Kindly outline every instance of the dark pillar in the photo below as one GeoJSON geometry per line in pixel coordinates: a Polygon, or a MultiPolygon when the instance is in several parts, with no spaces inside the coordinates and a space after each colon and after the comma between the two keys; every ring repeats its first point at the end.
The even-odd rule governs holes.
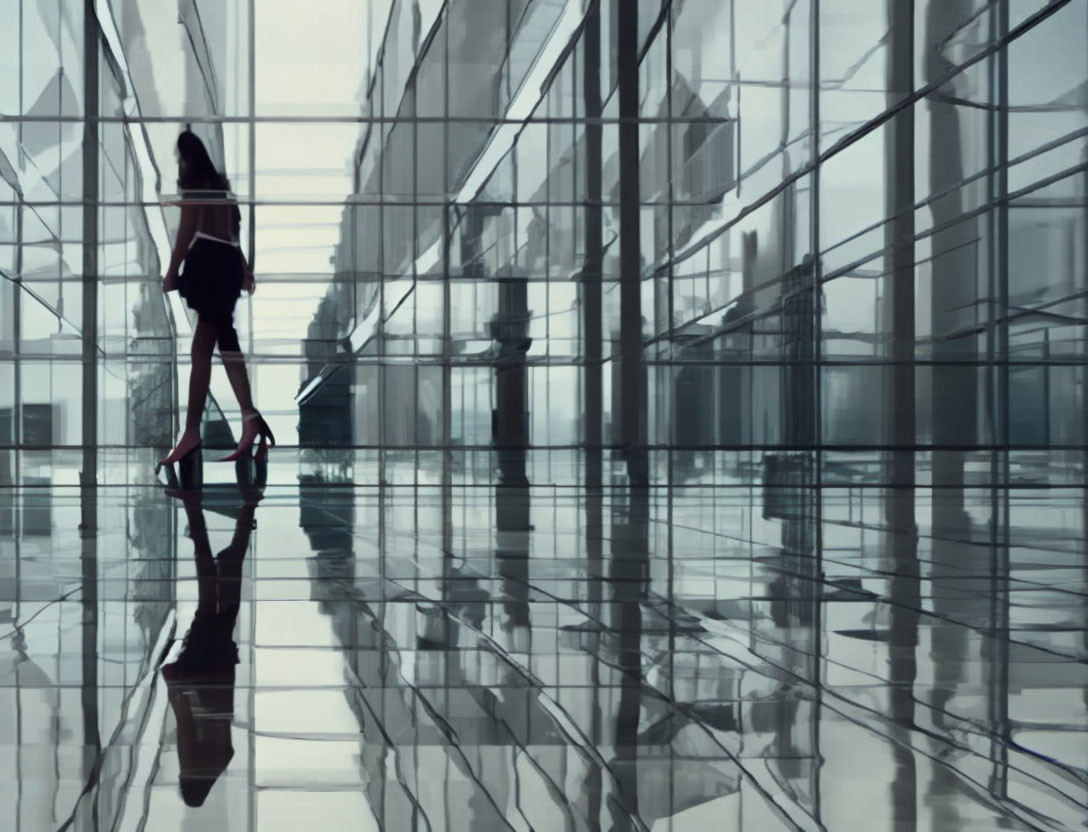
{"type": "MultiPolygon", "coordinates": [[[[82,368],[82,407],[81,534],[82,669],[81,696],[83,727],[82,739],[85,783],[89,789],[97,781],[101,752],[98,715],[97,652],[98,628],[97,541],[97,490],[98,394],[97,371],[98,208],[99,33],[94,0],[85,0],[83,13],[84,93],[85,114],[82,151],[83,183],[82,368]]],[[[76,810],[96,811],[98,801],[89,801],[76,810]]],[[[92,818],[88,826],[97,827],[97,820],[92,818]]]]}
{"type": "MultiPolygon", "coordinates": [[[[602,325],[603,236],[602,231],[602,149],[603,127],[599,121],[603,112],[601,84],[601,4],[593,2],[586,15],[583,32],[583,96],[586,122],[585,153],[586,202],[584,206],[584,240],[585,262],[581,277],[584,349],[583,390],[583,437],[585,460],[585,489],[586,555],[589,573],[587,589],[590,616],[597,621],[602,621],[603,581],[603,533],[602,447],[603,441],[602,325]]],[[[602,772],[600,766],[591,766],[582,786],[589,819],[600,819],[602,805],[602,772]]],[[[592,736],[601,736],[603,727],[599,662],[591,665],[592,736]]],[[[600,632],[588,633],[588,647],[595,655],[600,649],[602,641],[600,632]]]]}
{"type": "MultiPolygon", "coordinates": [[[[947,623],[932,629],[933,681],[929,689],[934,723],[944,730],[952,724],[946,711],[964,677],[969,655],[968,624],[984,627],[989,615],[989,564],[983,547],[963,543],[974,534],[964,501],[965,446],[976,445],[977,374],[977,339],[972,333],[977,318],[976,257],[977,220],[963,220],[964,145],[958,109],[948,96],[956,92],[955,81],[927,99],[931,114],[928,147],[930,158],[930,194],[942,194],[931,202],[933,225],[941,230],[933,234],[931,315],[934,340],[931,397],[933,461],[931,581],[934,613],[947,623]]],[[[930,83],[943,79],[953,67],[942,44],[972,16],[973,4],[964,0],[928,0],[925,17],[925,81],[930,83]]]]}
{"type": "Polygon", "coordinates": [[[627,456],[629,477],[632,485],[643,486],[648,482],[645,427],[645,398],[642,351],[640,209],[638,34],[638,3],[625,2],[618,5],[617,60],[619,106],[620,254],[620,367],[621,413],[619,414],[621,443],[627,456]]]}
{"type": "MultiPolygon", "coordinates": [[[[98,261],[97,254],[98,226],[98,86],[98,32],[93,0],[86,0],[84,11],[84,34],[85,112],[82,153],[83,181],[83,217],[82,228],[83,250],[82,299],[82,469],[81,480],[85,495],[91,495],[97,479],[97,327],[98,261]]],[[[81,526],[90,533],[96,528],[95,514],[84,511],[81,517],[81,526]]]]}
{"type": "Polygon", "coordinates": [[[499,279],[498,310],[491,322],[491,333],[498,346],[499,354],[496,363],[496,405],[493,428],[493,442],[498,451],[500,485],[523,485],[526,479],[525,466],[525,452],[529,442],[529,424],[527,378],[527,353],[532,340],[528,337],[529,321],[526,276],[507,276],[499,279]]]}
{"type": "Polygon", "coordinates": [[[638,815],[638,728],[641,705],[641,603],[647,591],[648,551],[648,474],[645,427],[645,398],[642,349],[639,128],[638,33],[638,2],[617,3],[617,67],[620,123],[619,130],[620,228],[620,413],[613,416],[619,420],[621,444],[627,456],[629,486],[626,507],[620,507],[613,524],[611,577],[613,598],[611,622],[618,651],[615,664],[622,672],[620,698],[616,715],[616,759],[613,766],[625,806],[612,803],[614,829],[632,829],[631,817],[638,815]]]}
{"type": "Polygon", "coordinates": [[[602,386],[602,290],[601,285],[603,268],[602,201],[602,126],[599,120],[602,114],[601,73],[601,25],[599,4],[594,3],[587,14],[584,26],[583,97],[585,102],[586,134],[586,202],[584,210],[585,263],[582,273],[582,301],[584,342],[583,439],[587,452],[587,487],[600,486],[603,405],[602,386]]]}
{"type": "MultiPolygon", "coordinates": [[[[988,786],[990,793],[1001,798],[1008,797],[1009,769],[1009,750],[1013,744],[1009,710],[1010,624],[1010,522],[1010,461],[1007,447],[1011,441],[1009,425],[1009,322],[1009,205],[1003,201],[1008,194],[1009,70],[1009,52],[1006,46],[990,58],[992,101],[990,139],[990,198],[994,207],[989,216],[990,288],[988,294],[998,302],[989,313],[988,361],[990,423],[994,442],[1000,449],[991,454],[991,530],[989,575],[990,621],[990,647],[985,652],[989,700],[989,720],[992,725],[990,755],[993,765],[988,786]]],[[[1007,36],[1010,28],[1010,0],[1001,0],[990,16],[990,40],[995,42],[1007,36]]],[[[959,822],[958,815],[947,819],[953,826],[959,822]]],[[[1043,367],[1048,380],[1050,367],[1043,367]]],[[[1046,409],[1049,429],[1049,405],[1046,409]]]]}
{"type": "MultiPolygon", "coordinates": [[[[964,510],[964,447],[976,444],[977,380],[977,339],[974,334],[955,335],[959,332],[972,333],[976,317],[977,288],[976,221],[963,219],[964,197],[959,185],[964,177],[964,151],[960,118],[956,105],[946,97],[953,90],[946,88],[928,99],[931,113],[929,139],[930,165],[930,194],[943,193],[931,203],[934,226],[941,229],[932,236],[933,248],[931,309],[934,350],[932,397],[933,480],[935,484],[933,522],[938,535],[964,531],[968,522],[964,510]]],[[[972,14],[972,4],[963,0],[929,0],[926,17],[926,81],[931,83],[944,77],[953,68],[941,44],[972,14]]]]}
{"type": "MultiPolygon", "coordinates": [[[[885,456],[887,490],[885,496],[886,550],[890,559],[892,607],[890,625],[891,714],[901,741],[895,745],[896,775],[891,788],[896,825],[912,829],[917,823],[917,775],[914,756],[905,740],[915,722],[915,693],[920,595],[915,518],[915,455],[912,448],[916,444],[914,264],[915,260],[914,109],[910,107],[896,116],[885,129],[885,215],[891,219],[885,230],[888,261],[885,270],[882,319],[891,339],[887,357],[892,363],[886,375],[885,440],[891,449],[885,456]]],[[[888,107],[896,105],[913,91],[914,0],[886,0],[890,37],[887,75],[888,107]]]]}

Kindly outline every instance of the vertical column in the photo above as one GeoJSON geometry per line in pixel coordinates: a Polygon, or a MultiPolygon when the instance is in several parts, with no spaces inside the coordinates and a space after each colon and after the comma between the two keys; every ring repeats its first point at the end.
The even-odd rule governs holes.
{"type": "MultiPolygon", "coordinates": [[[[452,308],[451,261],[454,213],[451,201],[446,199],[443,217],[443,272],[442,389],[442,501],[443,521],[442,525],[443,551],[449,559],[453,551],[454,528],[453,524],[452,473],[453,460],[452,441],[452,308]]],[[[450,102],[449,89],[449,24],[441,27],[440,34],[445,40],[443,51],[444,69],[443,109],[442,178],[443,183],[449,183],[450,102]]]]}
{"type": "MultiPolygon", "coordinates": [[[[583,48],[582,76],[585,128],[585,156],[586,202],[584,208],[584,243],[585,259],[581,277],[583,352],[583,437],[585,460],[585,488],[586,556],[589,563],[589,579],[587,590],[591,616],[602,621],[603,581],[603,494],[602,447],[603,441],[602,322],[603,239],[602,174],[603,126],[600,121],[603,109],[601,85],[601,3],[593,2],[587,12],[583,28],[583,48]]],[[[590,716],[594,735],[599,737],[604,721],[601,705],[600,662],[591,662],[590,674],[592,705],[590,716]]],[[[601,817],[602,774],[600,766],[590,766],[586,779],[588,814],[593,820],[601,817]]],[[[590,652],[598,653],[602,640],[599,632],[588,634],[590,652]]]]}
{"type": "MultiPolygon", "coordinates": [[[[96,779],[100,762],[100,743],[98,719],[97,650],[98,632],[97,537],[98,418],[97,347],[98,301],[98,207],[99,36],[94,0],[85,0],[83,9],[84,113],[82,154],[83,179],[82,348],[82,406],[81,539],[82,661],[81,698],[83,725],[82,745],[85,782],[90,784],[96,779]]],[[[96,811],[96,801],[91,801],[89,810],[96,811]]]]}
{"type": "MultiPolygon", "coordinates": [[[[23,430],[21,347],[22,335],[22,280],[24,265],[24,227],[25,199],[17,175],[12,184],[14,190],[15,220],[14,279],[11,286],[5,286],[3,290],[11,300],[12,341],[14,353],[10,441],[13,449],[0,454],[0,486],[18,488],[21,484],[21,456],[19,450],[22,444],[23,430]]],[[[4,515],[0,520],[0,528],[7,532],[8,516],[15,546],[16,589],[20,586],[19,573],[20,568],[21,512],[18,506],[19,501],[7,494],[0,502],[0,511],[4,515]]],[[[18,116],[23,116],[25,112],[23,70],[25,58],[23,24],[23,3],[18,3],[18,64],[14,78],[18,91],[18,116]]],[[[23,146],[24,123],[21,117],[16,124],[19,146],[23,146]]],[[[14,164],[20,164],[17,156],[14,164]]]]}
{"type": "MultiPolygon", "coordinates": [[[[252,270],[257,270],[255,237],[256,161],[256,6],[257,0],[250,0],[246,5],[247,26],[249,39],[247,88],[249,121],[248,128],[249,195],[247,244],[248,248],[248,261],[252,270]]],[[[255,767],[251,765],[247,774],[249,788],[248,815],[253,823],[258,815],[255,767]]],[[[254,302],[246,304],[249,317],[249,355],[253,356],[255,351],[254,302]]],[[[258,402],[259,381],[256,363],[251,359],[249,372],[254,400],[258,402]]],[[[250,730],[247,734],[247,749],[250,762],[256,759],[256,733],[250,730]]],[[[256,689],[247,685],[246,694],[246,704],[251,714],[256,713],[256,689]]],[[[251,633],[257,633],[257,604],[249,604],[249,625],[251,633]]],[[[250,657],[254,658],[251,646],[250,657]]]]}
{"type": "MultiPolygon", "coordinates": [[[[22,374],[21,370],[22,308],[22,285],[24,253],[24,213],[26,209],[24,195],[20,187],[16,192],[14,285],[9,288],[12,299],[12,335],[14,348],[12,424],[11,442],[14,450],[22,446],[22,374]]],[[[16,125],[19,146],[24,147],[24,123],[21,117],[25,114],[23,69],[25,64],[24,29],[24,2],[19,2],[18,7],[18,65],[14,78],[18,88],[18,114],[20,118],[16,125]]],[[[10,453],[11,467],[10,485],[21,485],[20,455],[17,449],[10,453]]],[[[17,546],[20,539],[20,513],[13,499],[12,503],[13,527],[17,546]]],[[[17,176],[13,185],[20,185],[17,176]]],[[[13,163],[20,164],[17,157],[13,163]]],[[[8,461],[1,463],[6,466],[8,461]]],[[[0,472],[1,478],[5,472],[0,472]]]]}
{"type": "Polygon", "coordinates": [[[630,495],[626,524],[615,533],[627,564],[613,564],[627,575],[636,566],[642,575],[647,567],[648,549],[649,477],[646,441],[646,396],[642,340],[641,280],[642,264],[640,231],[639,64],[639,3],[625,2],[617,5],[617,64],[619,112],[620,250],[620,438],[627,460],[630,495]]]}
{"type": "MultiPolygon", "coordinates": [[[[990,58],[992,104],[989,148],[991,204],[995,206],[989,217],[989,275],[992,282],[988,295],[997,301],[988,305],[988,367],[992,437],[995,448],[991,455],[991,509],[989,585],[991,638],[994,649],[987,659],[990,723],[996,728],[991,734],[990,757],[994,762],[989,785],[990,792],[1004,798],[1008,793],[1010,727],[1008,709],[1010,594],[1008,578],[1010,570],[1009,529],[1010,494],[1009,357],[1009,277],[1008,260],[1009,216],[1006,198],[1008,194],[1009,58],[1007,45],[990,58]]],[[[1010,24],[1009,0],[1000,0],[990,14],[991,23],[990,36],[994,43],[1007,36],[1010,24]]],[[[1048,380],[1050,367],[1043,368],[1048,380]]]]}
{"type": "MultiPolygon", "coordinates": [[[[98,34],[93,0],[85,0],[84,15],[84,89],[85,109],[82,146],[83,185],[82,232],[83,251],[82,264],[82,465],[81,482],[87,494],[97,481],[97,407],[98,403],[97,362],[98,236],[98,34]]],[[[95,527],[95,515],[84,513],[81,518],[83,528],[92,532],[95,527]]]]}
{"type": "Polygon", "coordinates": [[[620,438],[627,457],[629,477],[632,485],[644,486],[648,480],[645,440],[645,395],[643,379],[641,290],[639,116],[638,4],[633,2],[618,3],[617,58],[619,109],[620,252],[620,387],[621,394],[620,438]]]}
{"type": "MultiPolygon", "coordinates": [[[[1084,486],[1080,496],[1082,503],[1082,532],[1084,536],[1084,544],[1082,548],[1082,578],[1088,586],[1088,450],[1081,449],[1082,474],[1084,486]]],[[[1082,214],[1083,240],[1088,241],[1088,145],[1086,145],[1082,154],[1082,162],[1085,166],[1082,181],[1081,192],[1087,206],[1082,214]]],[[[1081,416],[1083,436],[1088,435],[1088,395],[1088,379],[1082,382],[1081,416]]],[[[1088,654],[1088,607],[1085,606],[1082,629],[1082,650],[1088,654]]],[[[1088,710],[1088,685],[1082,689],[1082,700],[1088,710]]],[[[1082,258],[1088,261],[1088,244],[1082,248],[1082,258]]],[[[1088,268],[1082,274],[1084,278],[1088,278],[1088,268]]],[[[1007,663],[1008,644],[1006,642],[1006,667],[1007,663]]],[[[1085,12],[1088,17],[1088,4],[1085,4],[1085,12]]]]}
{"type": "MultiPolygon", "coordinates": [[[[964,177],[963,138],[959,112],[950,97],[951,87],[928,99],[930,111],[930,193],[943,195],[932,200],[931,208],[935,228],[941,229],[932,235],[933,250],[931,311],[934,354],[932,398],[933,482],[936,488],[932,523],[938,536],[963,534],[969,524],[964,505],[964,485],[965,447],[976,444],[977,376],[976,371],[977,339],[973,334],[977,296],[976,223],[963,220],[964,192],[959,186],[964,177]]],[[[934,82],[946,76],[954,68],[941,44],[971,15],[972,4],[963,0],[929,0],[926,18],[926,82],[934,82]]]]}
{"type": "Polygon", "coordinates": [[[491,322],[491,334],[498,347],[495,378],[496,404],[493,441],[497,449],[500,480],[499,487],[526,485],[526,463],[525,452],[529,443],[528,389],[527,354],[531,344],[527,292],[527,277],[516,267],[511,270],[516,274],[498,278],[498,310],[491,322]]]}
{"type": "MultiPolygon", "coordinates": [[[[812,476],[808,479],[815,492],[811,500],[812,526],[813,577],[822,584],[823,578],[822,524],[823,440],[822,411],[822,302],[821,219],[822,205],[821,193],[820,142],[822,120],[820,82],[821,78],[821,0],[810,0],[810,115],[813,137],[810,160],[813,164],[810,213],[810,247],[814,254],[810,277],[812,289],[812,345],[813,405],[812,410],[814,447],[812,476]]],[[[812,599],[812,613],[811,630],[815,653],[811,668],[811,676],[815,692],[814,712],[811,723],[811,747],[815,759],[821,759],[823,629],[822,592],[817,592],[812,599]]],[[[812,778],[813,818],[822,824],[822,766],[816,765],[812,778]]]]}
{"type": "MultiPolygon", "coordinates": [[[[885,384],[885,441],[890,448],[884,459],[887,487],[885,498],[886,547],[892,576],[890,671],[892,685],[890,707],[898,732],[905,736],[914,723],[920,595],[915,518],[915,454],[913,448],[916,443],[914,262],[915,258],[915,204],[914,107],[900,112],[885,128],[885,215],[890,219],[884,229],[887,254],[882,302],[884,327],[890,327],[886,357],[891,363],[885,384]]],[[[914,0],[886,0],[890,40],[887,71],[888,107],[894,106],[912,93],[914,77],[914,0]]],[[[897,824],[912,828],[917,822],[917,776],[914,757],[902,735],[894,747],[898,774],[890,790],[897,824]]]]}
{"type": "MultiPolygon", "coordinates": [[[[248,216],[248,258],[251,268],[256,269],[255,260],[256,251],[255,243],[256,153],[256,94],[255,90],[256,62],[256,23],[255,0],[249,0],[247,7],[247,16],[249,43],[247,88],[249,121],[248,126],[249,199],[248,216]]],[[[249,317],[249,349],[251,356],[254,350],[253,302],[247,305],[249,317]]],[[[254,363],[250,371],[254,400],[260,400],[257,396],[258,376],[254,363]]]]}
{"type": "MultiPolygon", "coordinates": [[[[983,550],[960,543],[973,532],[964,501],[966,448],[976,443],[977,375],[976,324],[977,222],[963,219],[965,192],[960,186],[964,177],[964,149],[960,114],[952,98],[957,78],[938,94],[926,99],[930,114],[928,142],[930,208],[935,232],[932,236],[931,309],[933,348],[932,385],[930,392],[933,454],[932,471],[932,538],[930,578],[933,583],[934,613],[953,623],[934,630],[933,642],[934,677],[930,702],[935,711],[934,720],[943,729],[947,723],[946,705],[954,698],[970,658],[966,627],[956,625],[969,615],[981,619],[987,612],[978,605],[986,603],[982,587],[988,565],[980,562],[983,550]],[[969,592],[957,579],[967,573],[979,576],[970,600],[951,599],[945,581],[954,580],[959,591],[969,592]]],[[[942,45],[971,16],[973,4],[964,0],[927,0],[925,17],[925,82],[937,82],[955,69],[942,45]]]]}
{"type": "MultiPolygon", "coordinates": [[[[914,111],[912,106],[896,116],[885,129],[886,214],[890,219],[885,228],[885,242],[889,252],[883,296],[884,320],[891,327],[888,357],[892,363],[887,392],[887,443],[895,447],[887,460],[889,479],[894,487],[893,492],[907,494],[908,500],[889,499],[887,519],[894,531],[910,533],[913,529],[914,453],[907,449],[916,443],[914,346],[915,340],[914,266],[915,257],[914,111]]],[[[911,93],[913,86],[914,18],[914,0],[887,0],[890,38],[888,69],[888,106],[892,106],[911,93]]]]}
{"type": "MultiPolygon", "coordinates": [[[[1084,536],[1084,544],[1082,548],[1082,578],[1088,586],[1088,450],[1081,449],[1082,474],[1084,486],[1080,496],[1082,503],[1082,532],[1084,536]]],[[[1082,163],[1085,167],[1081,180],[1081,194],[1086,206],[1081,216],[1082,224],[1082,241],[1088,241],[1088,142],[1082,151],[1082,163]]],[[[1088,379],[1082,382],[1081,416],[1083,437],[1088,436],[1088,379]]],[[[1088,607],[1085,607],[1082,631],[1082,645],[1084,652],[1088,652],[1088,607]]],[[[1082,246],[1082,265],[1088,265],[1088,242],[1082,246]]],[[[1081,270],[1082,280],[1080,289],[1087,288],[1084,283],[1088,281],[1088,267],[1081,270]]],[[[1088,710],[1088,685],[1082,691],[1082,700],[1088,710]]],[[[1084,9],[1086,27],[1088,27],[1088,3],[1084,9]]]]}
{"type": "Polygon", "coordinates": [[[614,585],[611,621],[617,645],[616,665],[622,673],[615,721],[617,781],[625,797],[626,805],[610,804],[616,829],[628,829],[629,816],[639,815],[639,793],[637,779],[638,731],[642,686],[641,645],[641,602],[648,589],[648,466],[645,433],[645,400],[642,347],[640,210],[638,2],[622,2],[617,4],[617,64],[619,107],[620,251],[620,440],[627,457],[629,487],[625,515],[621,511],[613,522],[611,577],[614,585]]]}
{"type": "Polygon", "coordinates": [[[602,146],[601,39],[601,16],[599,3],[593,3],[586,16],[583,32],[584,53],[583,66],[583,97],[585,108],[586,203],[584,209],[584,230],[585,260],[581,276],[584,350],[584,394],[583,439],[587,452],[586,485],[592,487],[600,486],[603,405],[602,386],[602,284],[603,271],[602,146]]]}
{"type": "MultiPolygon", "coordinates": [[[[447,198],[444,203],[443,218],[443,258],[442,391],[442,529],[443,575],[452,580],[454,571],[454,527],[452,421],[452,357],[453,353],[452,334],[452,299],[451,268],[456,211],[451,200],[447,198]]],[[[443,74],[442,171],[442,183],[449,183],[450,136],[449,23],[441,27],[440,36],[445,39],[443,51],[444,70],[443,74]]],[[[442,600],[447,602],[451,584],[448,579],[442,582],[442,600]]],[[[463,459],[468,454],[462,450],[463,459]]]]}

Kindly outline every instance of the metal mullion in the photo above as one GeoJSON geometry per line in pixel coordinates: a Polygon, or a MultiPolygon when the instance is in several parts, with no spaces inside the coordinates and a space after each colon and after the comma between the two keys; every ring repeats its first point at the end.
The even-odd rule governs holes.
{"type": "MultiPolygon", "coordinates": [[[[997,284],[990,291],[990,336],[987,347],[991,363],[988,377],[996,387],[989,405],[994,409],[991,441],[1001,449],[991,451],[991,610],[990,633],[998,645],[990,665],[989,706],[991,724],[1000,728],[992,734],[991,757],[993,764],[990,787],[992,792],[1003,797],[1008,794],[1010,727],[1008,711],[1010,646],[1010,599],[1007,579],[1011,569],[1009,548],[1011,481],[1009,397],[1010,391],[1009,256],[1008,148],[1009,122],[1009,56],[1007,48],[998,51],[990,62],[991,95],[996,105],[991,116],[990,142],[991,194],[995,208],[990,214],[990,281],[997,284]],[[999,308],[994,309],[994,297],[999,308]]],[[[997,0],[997,7],[991,11],[991,41],[1006,36],[1009,30],[1010,12],[1008,0],[997,0]]],[[[1044,410],[1049,419],[1049,401],[1044,410]]],[[[1042,370],[1049,376],[1049,366],[1042,370]]]]}
{"type": "Polygon", "coordinates": [[[620,284],[621,312],[620,387],[624,404],[620,417],[622,444],[628,452],[628,473],[630,484],[642,488],[647,480],[645,453],[644,383],[642,374],[641,271],[639,128],[640,94],[638,52],[638,6],[620,5],[619,9],[618,50],[619,102],[622,124],[619,137],[620,196],[620,284]]]}
{"type": "MultiPolygon", "coordinates": [[[[820,62],[821,54],[820,22],[821,18],[821,0],[810,0],[810,67],[809,74],[811,131],[810,246],[813,256],[812,275],[812,355],[814,363],[813,406],[815,453],[813,482],[815,489],[813,493],[815,578],[820,583],[824,581],[822,519],[823,456],[822,395],[822,351],[821,289],[822,262],[819,255],[821,238],[820,216],[821,208],[821,153],[819,141],[821,118],[820,62]]],[[[815,650],[811,680],[814,696],[811,732],[812,751],[816,760],[821,759],[822,679],[822,651],[818,648],[822,641],[823,625],[822,593],[817,592],[813,601],[813,635],[815,650]]],[[[814,771],[812,816],[817,823],[822,823],[822,801],[821,766],[816,766],[814,771]]]]}
{"type": "MultiPolygon", "coordinates": [[[[417,290],[418,284],[419,237],[419,216],[420,212],[418,170],[419,166],[418,143],[419,124],[413,123],[411,134],[411,174],[413,199],[411,232],[412,238],[411,248],[412,254],[412,337],[414,341],[414,351],[418,351],[418,318],[419,298],[417,290]]],[[[414,439],[418,442],[419,430],[419,403],[420,363],[413,363],[413,389],[414,405],[412,409],[415,414],[413,426],[414,439]]],[[[416,62],[408,81],[405,96],[411,91],[412,111],[414,115],[418,114],[418,81],[419,55],[415,54],[414,58],[416,62]]],[[[415,455],[415,468],[413,479],[416,486],[414,504],[415,518],[418,529],[419,477],[419,451],[415,455]]],[[[418,534],[416,542],[418,557],[418,534]]]]}
{"type": "MultiPolygon", "coordinates": [[[[173,116],[140,116],[140,124],[174,124],[180,121],[192,124],[247,124],[253,121],[260,124],[360,124],[378,125],[402,123],[435,124],[440,125],[444,122],[456,124],[480,124],[498,126],[525,126],[527,119],[502,116],[481,116],[459,115],[445,119],[440,116],[406,116],[402,115],[384,116],[347,116],[332,114],[315,116],[293,115],[289,116],[263,115],[252,117],[245,115],[216,115],[204,116],[181,114],[173,116]]],[[[632,118],[599,116],[588,121],[604,124],[619,124],[630,121],[642,124],[695,123],[719,124],[721,119],[710,117],[680,116],[672,120],[661,115],[632,118]]],[[[44,116],[0,114],[0,123],[31,124],[35,123],[60,124],[80,124],[80,116],[44,116]]],[[[532,121],[544,124],[564,124],[570,121],[570,117],[544,116],[533,113],[532,121]]],[[[132,117],[104,115],[99,119],[101,124],[133,124],[132,117]]],[[[541,106],[542,100],[537,102],[537,107],[541,106]]]]}
{"type": "MultiPolygon", "coordinates": [[[[674,451],[670,443],[666,450],[666,474],[665,511],[667,550],[666,573],[666,596],[670,604],[674,604],[676,591],[675,544],[675,487],[674,451]]],[[[674,260],[676,194],[674,176],[675,149],[673,145],[675,126],[671,121],[666,127],[666,167],[668,178],[667,256],[670,262],[674,260]]],[[[670,120],[675,114],[673,96],[673,27],[674,17],[671,3],[664,3],[666,50],[666,111],[670,120]]],[[[677,701],[676,686],[677,616],[670,614],[668,632],[668,659],[669,669],[668,696],[671,701],[677,701]]],[[[674,269],[670,268],[662,275],[666,283],[668,324],[671,328],[674,318],[674,269]]],[[[675,806],[675,778],[669,778],[669,806],[675,806]]],[[[677,755],[675,745],[669,742],[670,767],[675,767],[677,755]]],[[[673,385],[673,372],[666,375],[666,391],[673,385]]],[[[712,508],[711,528],[715,527],[716,510],[712,508]]],[[[674,427],[669,424],[669,433],[675,438],[674,427]]],[[[654,382],[662,384],[659,374],[654,382]]],[[[665,423],[673,421],[666,416],[665,423]]],[[[696,672],[696,684],[700,674],[696,672]]]]}
{"type": "Polygon", "coordinates": [[[98,552],[98,418],[97,349],[98,315],[98,271],[99,121],[99,33],[94,0],[84,0],[82,42],[83,47],[84,103],[82,154],[83,228],[82,273],[82,462],[80,474],[80,552],[82,608],[81,637],[81,674],[80,687],[85,780],[88,784],[97,783],[102,765],[98,707],[98,637],[99,633],[98,552]]]}
{"type": "MultiPolygon", "coordinates": [[[[256,246],[255,239],[256,217],[256,125],[257,121],[255,80],[256,74],[256,50],[257,46],[255,0],[249,0],[247,7],[247,21],[249,36],[248,71],[248,105],[249,113],[248,126],[249,130],[248,143],[249,190],[250,203],[248,209],[249,218],[248,239],[248,252],[250,268],[255,269],[256,246]]],[[[254,304],[251,300],[247,305],[249,332],[249,350],[252,355],[255,346],[254,335],[254,304]]],[[[258,396],[258,375],[255,364],[250,374],[254,398],[258,396]]]]}
{"type": "MultiPolygon", "coordinates": [[[[447,196],[443,201],[442,217],[443,221],[443,261],[441,270],[443,298],[442,331],[442,449],[442,528],[443,550],[446,560],[453,557],[454,541],[453,537],[452,448],[452,433],[453,409],[451,348],[452,336],[452,304],[451,259],[453,231],[452,206],[447,196]]],[[[444,58],[447,71],[443,73],[443,113],[445,117],[442,127],[443,147],[442,175],[443,191],[447,188],[449,176],[449,25],[442,27],[444,58]]],[[[461,413],[464,414],[464,385],[461,390],[461,413]]],[[[462,419],[462,440],[465,431],[462,419]]]]}
{"type": "MultiPolygon", "coordinates": [[[[257,40],[256,35],[256,0],[249,0],[245,7],[249,40],[248,73],[249,135],[248,139],[250,203],[248,207],[248,248],[250,269],[255,270],[256,246],[255,240],[256,214],[256,93],[255,89],[257,40]]],[[[256,733],[250,730],[247,739],[249,757],[247,769],[248,801],[248,824],[251,831],[257,828],[258,792],[256,781],[256,733]]],[[[249,604],[251,668],[255,666],[255,652],[257,627],[256,560],[256,542],[251,545],[254,550],[250,559],[254,586],[253,602],[249,604]]],[[[252,299],[248,305],[250,359],[253,394],[257,392],[257,374],[254,358],[254,306],[252,299]]],[[[256,684],[249,684],[246,689],[250,720],[255,723],[256,705],[256,684]]]]}
{"type": "MultiPolygon", "coordinates": [[[[12,471],[12,521],[14,560],[14,589],[13,606],[14,620],[19,621],[21,617],[22,585],[22,530],[20,505],[21,499],[21,454],[18,448],[21,444],[22,396],[21,351],[21,286],[23,266],[23,205],[21,193],[16,193],[15,284],[12,288],[13,304],[13,336],[14,340],[12,434],[10,439],[15,446],[10,452],[12,471]]],[[[17,832],[22,832],[21,811],[23,803],[25,778],[23,768],[23,686],[17,684],[14,691],[15,703],[14,725],[15,733],[15,759],[16,791],[14,807],[17,832]]],[[[24,21],[23,6],[27,0],[18,0],[18,64],[15,75],[18,86],[18,111],[21,116],[24,111],[23,77],[24,59],[24,21]]],[[[19,147],[23,148],[23,124],[21,120],[17,126],[19,147]]]]}

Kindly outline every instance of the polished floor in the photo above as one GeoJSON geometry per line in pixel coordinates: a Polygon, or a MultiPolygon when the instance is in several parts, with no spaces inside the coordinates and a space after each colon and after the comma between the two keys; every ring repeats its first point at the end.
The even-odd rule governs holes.
{"type": "Polygon", "coordinates": [[[283,449],[265,466],[204,466],[200,488],[158,486],[139,453],[104,459],[103,468],[131,480],[83,494],[73,485],[27,486],[4,493],[0,739],[5,771],[0,829],[24,832],[52,829],[185,830],[409,829],[430,830],[859,830],[1078,829],[1088,820],[1088,582],[1083,491],[979,495],[966,501],[960,528],[934,532],[920,493],[918,534],[891,533],[877,489],[833,484],[782,494],[742,482],[743,470],[712,465],[670,488],[629,489],[618,476],[600,490],[575,486],[585,460],[571,453],[529,454],[527,484],[493,483],[485,452],[447,460],[448,468],[417,455],[326,454],[320,459],[283,449]],[[96,501],[97,530],[78,528],[87,500],[96,501]]]}

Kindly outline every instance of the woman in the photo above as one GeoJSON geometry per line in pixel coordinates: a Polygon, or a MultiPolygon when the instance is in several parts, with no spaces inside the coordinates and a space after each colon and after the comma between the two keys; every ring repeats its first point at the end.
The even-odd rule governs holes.
{"type": "Polygon", "coordinates": [[[159,462],[161,466],[175,463],[196,452],[201,446],[200,424],[209,388],[213,350],[217,345],[243,416],[242,435],[236,450],[221,461],[233,461],[249,453],[259,438],[258,454],[264,454],[275,438],[252,402],[249,380],[233,320],[234,307],[243,289],[252,294],[255,288],[254,277],[238,241],[241,217],[227,178],[216,169],[202,141],[188,129],[179,135],[176,150],[179,169],[179,188],[182,194],[180,225],[171,261],[163,282],[164,292],[177,290],[198,317],[191,348],[192,361],[185,429],[174,450],[159,462]]]}
{"type": "Polygon", "coordinates": [[[240,486],[243,503],[238,513],[231,543],[213,558],[212,551],[199,492],[168,489],[167,495],[182,499],[188,520],[189,536],[193,540],[198,592],[197,610],[175,660],[163,666],[161,672],[167,684],[168,700],[176,717],[180,791],[188,806],[202,806],[215,782],[225,771],[233,756],[232,732],[238,647],[234,639],[234,630],[240,607],[243,562],[255,524],[255,510],[262,497],[259,486],[240,486]]]}

